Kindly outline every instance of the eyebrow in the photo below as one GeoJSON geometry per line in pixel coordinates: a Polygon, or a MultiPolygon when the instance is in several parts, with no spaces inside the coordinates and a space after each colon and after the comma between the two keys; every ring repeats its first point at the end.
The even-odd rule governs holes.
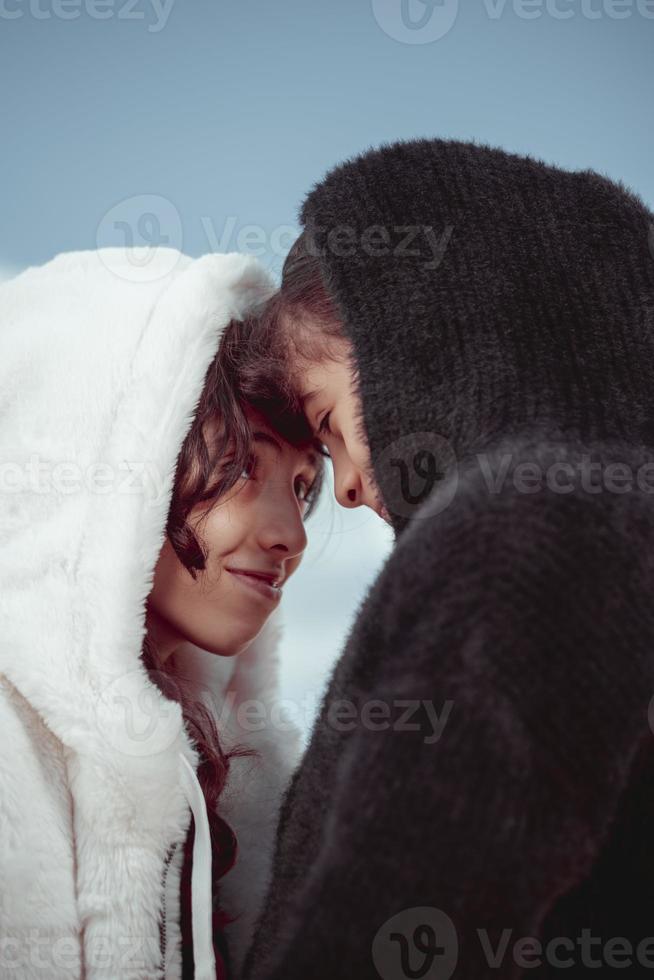
{"type": "Polygon", "coordinates": [[[303,411],[306,409],[307,404],[316,398],[321,394],[323,390],[322,388],[318,388],[308,392],[300,398],[300,405],[303,411]]]}
{"type": "Polygon", "coordinates": [[[280,453],[282,452],[282,448],[279,442],[270,434],[259,430],[252,432],[253,438],[255,442],[266,443],[272,445],[280,453]]]}
{"type": "MultiPolygon", "coordinates": [[[[282,450],[281,444],[270,434],[260,430],[252,432],[253,440],[256,442],[270,444],[281,454],[282,450]]],[[[317,470],[317,455],[311,451],[307,451],[305,455],[307,461],[311,467],[317,470]]]]}

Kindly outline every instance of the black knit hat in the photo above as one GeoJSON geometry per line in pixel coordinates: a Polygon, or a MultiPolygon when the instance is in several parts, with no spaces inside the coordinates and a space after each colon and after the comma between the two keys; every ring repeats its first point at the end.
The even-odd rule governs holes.
{"type": "Polygon", "coordinates": [[[319,254],[325,282],[342,314],[345,330],[352,340],[359,373],[365,423],[376,473],[383,493],[393,466],[409,445],[414,455],[431,435],[444,441],[458,460],[511,434],[536,429],[563,439],[651,441],[654,434],[654,262],[650,241],[654,217],[636,194],[590,170],[568,172],[536,160],[478,144],[446,140],[420,140],[386,145],[336,167],[309,194],[300,213],[311,249],[319,254]]]}

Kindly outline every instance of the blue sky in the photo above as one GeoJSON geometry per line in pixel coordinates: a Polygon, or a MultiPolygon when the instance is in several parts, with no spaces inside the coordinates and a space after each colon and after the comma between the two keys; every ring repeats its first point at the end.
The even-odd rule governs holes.
{"type": "MultiPolygon", "coordinates": [[[[3,81],[3,132],[0,264],[16,267],[46,260],[60,250],[95,247],[105,214],[122,201],[148,195],[170,201],[168,212],[179,215],[183,249],[196,256],[222,242],[236,248],[238,232],[250,224],[260,228],[271,263],[278,261],[291,233],[270,245],[274,230],[295,224],[301,198],[326,169],[343,158],[382,141],[419,135],[477,139],[573,168],[589,166],[622,180],[654,202],[654,128],[651,117],[654,34],[654,1],[643,0],[464,0],[451,30],[432,43],[405,43],[388,34],[401,22],[395,12],[407,1],[416,18],[427,9],[421,0],[193,0],[0,0],[0,62],[3,81]],[[103,2],[108,19],[98,20],[94,3],[103,2]],[[167,20],[156,14],[166,3],[167,20]]],[[[430,0],[439,16],[454,0],[430,0]]],[[[145,226],[146,238],[158,229],[145,226]]]]}
{"type": "MultiPolygon", "coordinates": [[[[479,140],[572,168],[590,167],[624,182],[654,204],[654,128],[651,118],[654,34],[654,0],[460,0],[232,0],[0,0],[0,63],[4,145],[0,160],[0,276],[48,259],[60,251],[118,243],[116,223],[139,244],[165,240],[195,256],[214,249],[254,251],[276,272],[292,239],[302,197],[330,166],[382,141],[415,136],[437,136],[479,140]]],[[[390,548],[390,535],[373,514],[336,512],[327,501],[316,519],[309,555],[287,598],[289,629],[284,688],[290,698],[320,689],[361,598],[390,548]]]]}

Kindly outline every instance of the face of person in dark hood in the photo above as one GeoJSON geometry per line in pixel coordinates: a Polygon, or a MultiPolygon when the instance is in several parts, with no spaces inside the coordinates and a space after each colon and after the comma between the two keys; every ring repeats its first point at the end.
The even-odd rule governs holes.
{"type": "Polygon", "coordinates": [[[268,426],[260,413],[248,407],[246,411],[254,433],[253,466],[226,495],[211,507],[211,500],[198,504],[187,518],[208,555],[205,570],[194,579],[178,558],[168,538],[164,542],[155,570],[154,584],[148,600],[147,624],[163,660],[186,640],[203,649],[224,656],[237,654],[246,648],[261,630],[281,598],[283,585],[299,566],[307,541],[304,519],[307,494],[316,476],[315,457],[311,451],[294,448],[268,426]]]}
{"type": "Polygon", "coordinates": [[[293,375],[308,422],[316,436],[322,441],[329,451],[334,471],[334,488],[337,501],[345,508],[367,506],[390,524],[390,517],[383,504],[374,478],[367,441],[363,425],[361,400],[356,389],[356,375],[350,355],[351,345],[347,339],[339,338],[330,343],[329,355],[321,357],[312,362],[304,358],[293,366],[293,375]]]}

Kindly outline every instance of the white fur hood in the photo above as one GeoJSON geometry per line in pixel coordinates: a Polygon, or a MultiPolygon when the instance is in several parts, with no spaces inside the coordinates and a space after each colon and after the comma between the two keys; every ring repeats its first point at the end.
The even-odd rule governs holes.
{"type": "MultiPolygon", "coordinates": [[[[193,930],[196,977],[211,977],[209,879],[206,866],[206,813],[195,773],[199,757],[183,726],[180,709],[150,681],[140,657],[145,628],[145,604],[164,537],[177,457],[194,415],[206,373],[227,323],[264,299],[274,287],[256,260],[237,254],[209,255],[195,261],[171,250],[106,250],[63,255],[0,286],[0,974],[27,980],[148,980],[181,977],[179,890],[184,841],[193,811],[197,826],[193,868],[193,930]],[[166,962],[161,961],[159,924],[165,914],[166,962]]],[[[255,700],[268,720],[277,696],[277,652],[280,624],[276,613],[250,649],[234,661],[221,658],[188,644],[174,656],[216,703],[227,749],[231,739],[257,749],[257,757],[234,760],[219,810],[237,834],[237,863],[221,881],[221,905],[238,920],[226,930],[236,976],[265,890],[280,799],[300,753],[299,734],[288,722],[243,728],[239,703],[255,700]]]]}

